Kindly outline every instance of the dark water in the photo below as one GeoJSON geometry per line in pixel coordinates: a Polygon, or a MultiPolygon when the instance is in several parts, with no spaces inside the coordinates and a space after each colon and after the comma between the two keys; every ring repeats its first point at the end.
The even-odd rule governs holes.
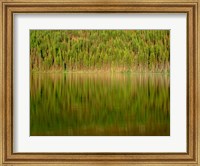
{"type": "Polygon", "coordinates": [[[31,74],[30,117],[30,130],[32,136],[116,136],[165,136],[170,135],[170,86],[169,75],[159,74],[104,74],[83,74],[78,73],[74,74],[31,74]]]}

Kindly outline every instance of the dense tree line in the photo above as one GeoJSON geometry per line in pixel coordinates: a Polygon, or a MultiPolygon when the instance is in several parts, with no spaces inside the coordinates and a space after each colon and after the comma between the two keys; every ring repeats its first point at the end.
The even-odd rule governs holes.
{"type": "Polygon", "coordinates": [[[170,57],[170,35],[169,30],[30,30],[30,49],[31,69],[39,71],[61,70],[68,71],[78,71],[82,70],[86,71],[91,70],[116,71],[151,71],[156,72],[165,71],[169,71],[170,57]]]}

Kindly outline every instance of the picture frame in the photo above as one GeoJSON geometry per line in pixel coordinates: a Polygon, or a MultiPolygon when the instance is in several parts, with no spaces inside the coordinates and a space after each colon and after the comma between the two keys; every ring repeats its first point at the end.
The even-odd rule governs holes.
{"type": "Polygon", "coordinates": [[[1,111],[0,112],[0,132],[1,136],[0,141],[0,163],[4,165],[11,164],[11,165],[32,164],[37,165],[41,164],[50,165],[77,165],[84,164],[88,165],[101,164],[122,164],[161,165],[200,165],[200,148],[198,142],[200,142],[200,133],[199,128],[200,124],[199,103],[199,98],[200,60],[200,34],[198,31],[200,27],[199,23],[200,19],[200,0],[181,1],[179,0],[174,1],[168,0],[148,0],[136,1],[132,0],[106,1],[93,1],[79,0],[75,1],[67,0],[32,0],[28,1],[20,0],[1,0],[0,4],[1,16],[1,20],[2,24],[0,26],[1,31],[0,36],[0,46],[1,50],[0,59],[0,75],[1,79],[0,84],[0,93],[1,97],[0,104],[1,111]],[[187,153],[129,153],[78,153],[13,153],[13,130],[14,126],[13,119],[13,65],[13,15],[16,13],[186,13],[187,15],[187,153]]]}

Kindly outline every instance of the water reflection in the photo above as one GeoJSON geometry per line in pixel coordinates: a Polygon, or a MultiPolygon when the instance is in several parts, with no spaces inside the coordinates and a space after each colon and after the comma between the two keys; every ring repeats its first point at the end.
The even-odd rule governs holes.
{"type": "Polygon", "coordinates": [[[91,74],[75,73],[71,74],[31,74],[31,87],[30,106],[31,122],[30,127],[31,131],[31,135],[43,136],[47,135],[52,136],[60,135],[61,136],[95,136],[99,135],[104,136],[127,136],[143,136],[170,135],[170,92],[169,75],[155,74],[101,74],[91,74]]]}

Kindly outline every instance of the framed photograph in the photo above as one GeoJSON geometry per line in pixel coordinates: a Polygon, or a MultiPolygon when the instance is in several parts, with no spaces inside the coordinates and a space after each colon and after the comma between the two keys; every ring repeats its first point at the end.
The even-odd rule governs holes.
{"type": "Polygon", "coordinates": [[[0,93],[1,97],[0,104],[0,132],[2,136],[0,140],[0,164],[5,165],[19,165],[23,164],[44,165],[74,165],[115,164],[124,165],[128,164],[137,165],[200,165],[199,149],[200,133],[198,129],[200,122],[199,105],[200,53],[199,29],[200,5],[200,0],[181,1],[161,0],[140,1],[128,0],[111,1],[62,0],[1,0],[0,48],[1,52],[0,57],[0,93]]]}

